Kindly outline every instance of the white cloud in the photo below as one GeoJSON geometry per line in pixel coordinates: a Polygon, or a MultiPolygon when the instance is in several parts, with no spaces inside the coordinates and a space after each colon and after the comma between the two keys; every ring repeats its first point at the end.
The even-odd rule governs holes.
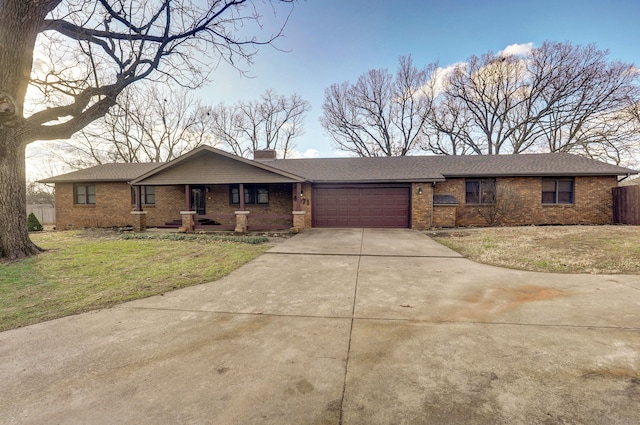
{"type": "MultiPolygon", "coordinates": [[[[309,147],[306,151],[302,152],[295,150],[290,151],[287,155],[287,158],[293,159],[306,158],[316,158],[320,157],[320,151],[316,149],[310,148],[309,147]]],[[[278,157],[282,159],[282,153],[278,151],[278,157]]]]}
{"type": "Polygon", "coordinates": [[[511,44],[501,51],[499,53],[500,56],[524,56],[529,55],[533,48],[534,48],[533,43],[530,42],[525,44],[511,44]]]}
{"type": "Polygon", "coordinates": [[[308,148],[303,154],[302,152],[302,157],[305,158],[318,158],[320,155],[320,151],[316,149],[308,148]]]}
{"type": "Polygon", "coordinates": [[[355,153],[337,150],[334,150],[332,153],[332,157],[342,158],[345,157],[355,157],[357,156],[355,153]]]}
{"type": "Polygon", "coordinates": [[[466,66],[466,62],[458,62],[451,65],[444,67],[439,67],[433,71],[430,81],[423,87],[423,90],[434,97],[436,97],[444,91],[447,79],[452,72],[457,68],[466,66]]]}

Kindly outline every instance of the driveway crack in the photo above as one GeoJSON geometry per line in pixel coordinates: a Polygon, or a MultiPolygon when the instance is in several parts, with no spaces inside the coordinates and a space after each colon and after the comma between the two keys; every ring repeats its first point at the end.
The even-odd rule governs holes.
{"type": "Polygon", "coordinates": [[[358,286],[360,267],[364,242],[364,229],[362,229],[361,237],[361,241],[358,258],[358,262],[356,270],[355,282],[354,287],[352,308],[350,322],[349,336],[346,356],[344,377],[343,384],[342,393],[340,401],[340,412],[339,425],[343,425],[344,402],[346,391],[349,364],[351,348],[353,327],[354,323],[358,286]]]}

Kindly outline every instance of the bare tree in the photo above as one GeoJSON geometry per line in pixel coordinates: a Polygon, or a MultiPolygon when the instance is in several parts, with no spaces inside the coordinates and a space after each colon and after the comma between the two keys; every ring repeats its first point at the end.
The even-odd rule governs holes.
{"type": "Polygon", "coordinates": [[[444,117],[466,114],[465,119],[452,126],[446,126],[439,122],[438,128],[443,128],[463,137],[464,143],[476,154],[499,154],[522,123],[515,121],[527,100],[527,91],[523,67],[519,60],[512,56],[502,57],[491,52],[480,57],[472,56],[464,66],[457,66],[450,74],[446,91],[443,95],[444,99],[440,104],[446,108],[444,117]],[[454,113],[451,107],[467,110],[454,113]]]}
{"type": "Polygon", "coordinates": [[[35,204],[55,206],[55,201],[54,190],[53,185],[50,185],[33,181],[27,184],[26,193],[26,200],[27,204],[35,204]]]}
{"type": "MultiPolygon", "coordinates": [[[[446,134],[458,146],[463,143],[475,154],[519,153],[528,151],[573,152],[597,158],[619,161],[620,153],[625,152],[638,143],[638,127],[628,112],[640,97],[638,89],[638,72],[632,64],[609,61],[607,51],[597,50],[594,45],[576,46],[569,43],[545,42],[542,46],[532,49],[529,54],[519,56],[489,53],[479,57],[472,56],[467,62],[456,67],[448,76],[445,87],[435,98],[433,112],[429,118],[429,139],[442,140],[446,134]]],[[[442,150],[440,145],[426,145],[429,150],[437,152],[442,150]]]]}
{"type": "Polygon", "coordinates": [[[234,105],[227,106],[222,102],[208,111],[213,135],[222,145],[237,155],[249,158],[256,149],[272,149],[280,151],[284,159],[295,147],[295,139],[304,133],[303,123],[305,115],[310,109],[310,103],[295,94],[287,97],[278,94],[271,88],[262,94],[259,100],[241,101],[234,105]]]}
{"type": "Polygon", "coordinates": [[[468,142],[473,139],[471,132],[472,130],[472,118],[468,109],[459,103],[460,101],[450,96],[440,96],[434,91],[432,97],[435,100],[433,106],[427,115],[427,123],[423,129],[423,138],[420,146],[422,150],[436,154],[449,155],[464,155],[472,153],[475,145],[468,142]]]}
{"type": "Polygon", "coordinates": [[[596,49],[593,45],[582,47],[564,43],[547,43],[533,50],[529,60],[529,69],[535,81],[550,80],[553,84],[548,84],[540,90],[541,98],[532,132],[534,136],[544,142],[549,151],[575,152],[592,157],[611,160],[617,157],[620,152],[626,150],[630,143],[638,144],[638,128],[629,111],[639,99],[638,72],[634,65],[608,60],[609,52],[596,49]]]}
{"type": "Polygon", "coordinates": [[[321,124],[332,138],[337,149],[365,157],[382,156],[403,156],[411,153],[420,147],[427,115],[431,107],[431,100],[425,88],[436,66],[432,65],[420,69],[414,66],[412,60],[409,56],[400,58],[398,69],[395,76],[385,69],[371,70],[359,77],[355,84],[345,83],[331,85],[325,92],[321,124]]]}
{"type": "Polygon", "coordinates": [[[277,3],[292,3],[288,0],[259,3],[248,0],[212,0],[205,2],[186,0],[155,0],[126,2],[113,0],[1,0],[0,8],[0,146],[0,258],[14,259],[35,254],[40,249],[29,240],[25,219],[25,146],[37,140],[66,139],[107,113],[123,90],[135,82],[150,78],[172,80],[188,86],[198,86],[206,79],[211,69],[208,59],[227,62],[239,67],[251,65],[258,45],[271,43],[280,35],[281,25],[261,40],[254,34],[260,31],[260,16],[271,8],[274,15],[277,3]],[[25,106],[29,86],[31,103],[25,106]]]}
{"type": "Polygon", "coordinates": [[[200,103],[184,88],[144,82],[139,86],[128,87],[120,95],[115,106],[109,110],[105,116],[86,127],[70,140],[62,142],[57,156],[60,161],[72,168],[83,168],[92,165],[110,162],[164,162],[169,161],[205,143],[213,145],[213,139],[209,131],[209,117],[200,103]]]}
{"type": "Polygon", "coordinates": [[[518,209],[522,208],[522,201],[518,193],[511,186],[498,181],[496,184],[495,189],[493,202],[486,205],[478,206],[475,208],[475,212],[484,219],[488,226],[499,226],[504,224],[505,218],[513,215],[518,209]]]}

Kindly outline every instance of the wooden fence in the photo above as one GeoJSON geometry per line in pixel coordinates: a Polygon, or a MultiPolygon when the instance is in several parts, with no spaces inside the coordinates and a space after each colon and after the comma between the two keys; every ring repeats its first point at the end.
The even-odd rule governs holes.
{"type": "Polygon", "coordinates": [[[27,217],[31,212],[37,217],[41,224],[55,224],[55,207],[51,205],[45,204],[27,204],[27,217]]]}
{"type": "Polygon", "coordinates": [[[614,223],[619,224],[640,225],[640,185],[633,185],[631,186],[617,187],[612,189],[613,195],[613,213],[614,223]]]}

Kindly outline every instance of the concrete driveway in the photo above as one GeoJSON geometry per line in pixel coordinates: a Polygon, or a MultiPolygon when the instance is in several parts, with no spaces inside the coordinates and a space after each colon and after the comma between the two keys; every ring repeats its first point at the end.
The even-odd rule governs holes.
{"type": "Polygon", "coordinates": [[[466,260],[418,232],[407,230],[312,230],[293,237],[219,281],[121,305],[116,308],[61,319],[0,334],[0,423],[5,424],[538,424],[640,424],[640,277],[540,274],[488,267],[466,260]]]}

